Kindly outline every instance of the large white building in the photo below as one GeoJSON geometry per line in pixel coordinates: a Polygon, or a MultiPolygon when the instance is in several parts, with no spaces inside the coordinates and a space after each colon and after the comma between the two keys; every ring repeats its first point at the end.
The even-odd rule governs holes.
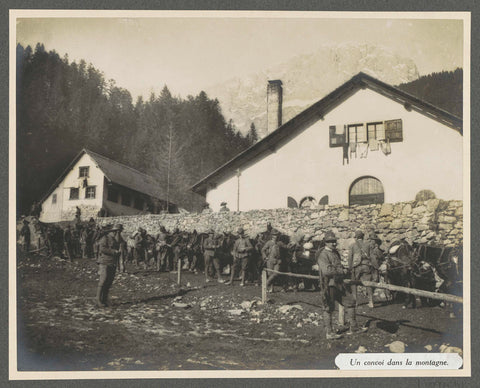
{"type": "MultiPolygon", "coordinates": [[[[162,210],[167,208],[167,203],[160,198],[164,191],[155,179],[130,167],[83,148],[52,186],[42,200],[42,210],[39,221],[46,222],[55,222],[74,219],[77,207],[81,209],[81,218],[86,219],[96,216],[102,208],[107,216],[132,215],[147,212],[157,213],[162,210]]],[[[175,204],[169,203],[169,211],[174,213],[177,209],[175,204]]]]}
{"type": "MultiPolygon", "coordinates": [[[[221,202],[227,202],[230,209],[244,211],[255,209],[281,208],[289,206],[303,206],[306,202],[318,204],[345,204],[391,203],[414,200],[417,193],[423,190],[431,190],[440,199],[462,199],[462,119],[363,73],[360,73],[285,124],[281,125],[281,96],[268,96],[269,125],[279,126],[260,141],[225,164],[194,185],[192,190],[204,196],[213,210],[219,210],[221,202]]],[[[270,81],[267,93],[282,93],[281,81],[270,81]]]]}

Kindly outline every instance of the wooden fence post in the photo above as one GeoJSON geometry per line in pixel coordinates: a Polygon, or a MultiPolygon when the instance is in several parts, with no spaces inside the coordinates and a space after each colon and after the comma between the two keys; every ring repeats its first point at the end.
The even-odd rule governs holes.
{"type": "Polygon", "coordinates": [[[339,304],[338,305],[339,316],[338,319],[339,325],[345,325],[345,309],[343,305],[339,304]]]}
{"type": "Polygon", "coordinates": [[[262,302],[265,303],[266,303],[267,299],[267,271],[264,269],[262,272],[262,302]]]}
{"type": "Polygon", "coordinates": [[[181,283],[181,259],[178,259],[177,266],[177,284],[180,285],[181,283]]]}

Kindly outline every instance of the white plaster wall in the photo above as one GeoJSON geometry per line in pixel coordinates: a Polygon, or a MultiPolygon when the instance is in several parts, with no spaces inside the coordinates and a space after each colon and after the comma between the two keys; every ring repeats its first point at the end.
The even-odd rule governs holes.
{"type": "Polygon", "coordinates": [[[55,190],[54,193],[57,193],[57,206],[51,204],[53,192],[42,204],[42,212],[39,220],[45,222],[53,222],[62,220],[65,213],[71,213],[76,206],[82,206],[95,207],[99,209],[102,207],[104,174],[96,165],[94,161],[88,154],[84,154],[67,174],[64,179],[55,190]],[[94,199],[85,199],[86,188],[83,188],[83,178],[79,178],[79,167],[89,166],[89,176],[87,179],[89,186],[96,186],[96,195],[94,199]],[[79,200],[70,200],[70,187],[79,187],[79,200]]]}
{"type": "Polygon", "coordinates": [[[55,222],[61,219],[63,202],[63,195],[60,194],[63,193],[63,182],[61,182],[42,204],[42,211],[40,215],[40,220],[43,222],[55,222]],[[55,204],[52,203],[53,194],[57,194],[57,200],[55,204]]]}
{"type": "MultiPolygon", "coordinates": [[[[462,147],[463,137],[456,131],[422,114],[412,111],[408,112],[402,105],[369,89],[359,91],[325,116],[323,120],[319,120],[273,153],[266,154],[253,165],[243,167],[240,180],[240,210],[279,208],[286,207],[288,195],[299,201],[306,196],[312,196],[318,201],[323,195],[329,195],[329,204],[348,204],[349,189],[354,180],[362,176],[370,175],[379,179],[384,186],[385,202],[391,203],[413,200],[417,192],[423,189],[430,189],[440,198],[447,200],[452,199],[462,199],[462,147]],[[403,142],[391,143],[391,155],[385,155],[381,150],[369,152],[367,158],[361,159],[359,154],[348,163],[342,166],[343,152],[341,147],[329,148],[329,126],[390,120],[403,119],[403,142]]],[[[218,210],[222,201],[226,201],[231,210],[236,210],[237,198],[237,177],[233,175],[218,183],[216,188],[208,191],[206,200],[213,210],[218,210]]]]}

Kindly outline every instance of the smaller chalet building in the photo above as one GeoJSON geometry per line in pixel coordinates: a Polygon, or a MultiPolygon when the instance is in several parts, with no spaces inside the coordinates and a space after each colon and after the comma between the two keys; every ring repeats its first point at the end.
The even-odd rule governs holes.
{"type": "Polygon", "coordinates": [[[286,123],[281,122],[282,89],[280,80],[270,81],[267,90],[267,109],[269,134],[261,140],[195,184],[191,189],[204,197],[214,211],[219,210],[221,202],[227,202],[231,209],[242,211],[300,206],[373,204],[412,201],[421,190],[432,190],[437,198],[462,200],[463,196],[463,150],[462,119],[400,90],[363,73],[360,73],[286,123]]]}
{"type": "MultiPolygon", "coordinates": [[[[42,199],[42,210],[39,221],[46,222],[56,222],[74,219],[77,206],[81,211],[81,219],[88,219],[97,216],[101,210],[107,216],[133,215],[146,212],[157,213],[167,208],[167,202],[159,198],[163,190],[155,179],[132,168],[84,148],[74,159],[42,199]]],[[[175,204],[169,203],[169,213],[178,211],[175,204]]]]}

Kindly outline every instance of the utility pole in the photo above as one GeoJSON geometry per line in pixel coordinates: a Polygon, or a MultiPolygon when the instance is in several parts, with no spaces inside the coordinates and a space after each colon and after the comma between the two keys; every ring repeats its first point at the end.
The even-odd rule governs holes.
{"type": "Polygon", "coordinates": [[[240,192],[240,178],[241,174],[240,169],[237,169],[236,173],[237,177],[237,213],[239,210],[240,192]]]}
{"type": "Polygon", "coordinates": [[[170,183],[170,179],[171,159],[172,139],[172,124],[170,121],[169,126],[169,144],[168,159],[167,178],[167,213],[169,213],[169,197],[170,183]]]}

